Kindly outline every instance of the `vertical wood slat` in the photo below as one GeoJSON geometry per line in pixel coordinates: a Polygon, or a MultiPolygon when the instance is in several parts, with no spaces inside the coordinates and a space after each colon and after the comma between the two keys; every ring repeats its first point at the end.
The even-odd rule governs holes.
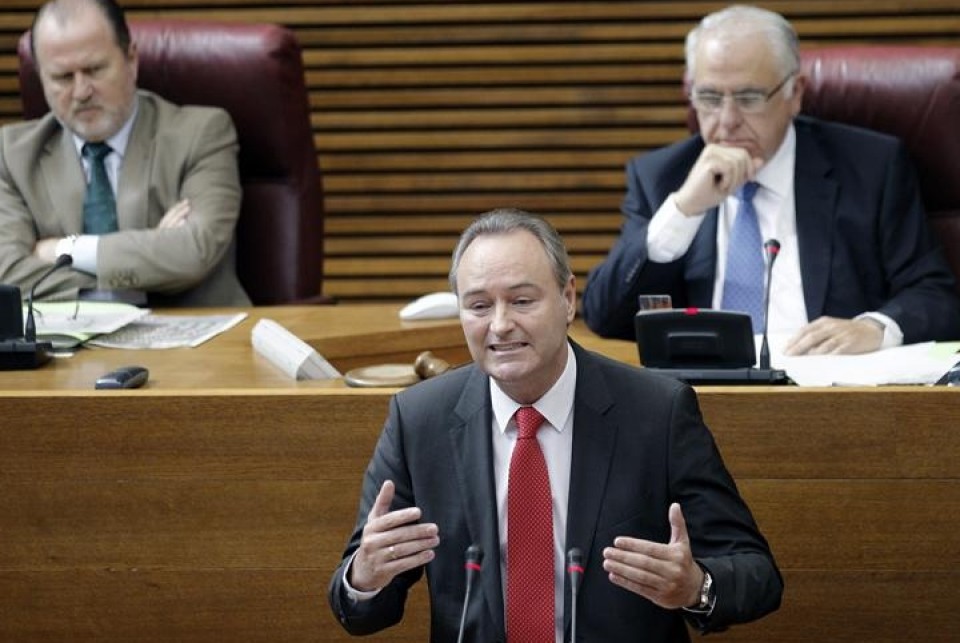
{"type": "MultiPolygon", "coordinates": [[[[678,85],[682,69],[682,37],[701,15],[724,5],[716,2],[459,2],[387,0],[368,2],[290,0],[270,6],[256,0],[126,0],[129,17],[203,18],[284,23],[294,29],[303,44],[318,159],[325,178],[328,241],[324,291],[343,300],[402,299],[445,287],[445,262],[459,232],[475,214],[497,206],[518,206],[547,216],[566,234],[579,233],[570,244],[581,284],[588,269],[603,257],[618,228],[623,164],[632,155],[685,136],[683,97],[678,85]]],[[[895,1],[839,0],[835,2],[774,0],[764,4],[792,19],[806,45],[852,42],[960,45],[960,6],[953,0],[895,1]]],[[[7,0],[0,9],[0,124],[19,119],[15,50],[16,39],[28,25],[41,0],[7,0]]]]}

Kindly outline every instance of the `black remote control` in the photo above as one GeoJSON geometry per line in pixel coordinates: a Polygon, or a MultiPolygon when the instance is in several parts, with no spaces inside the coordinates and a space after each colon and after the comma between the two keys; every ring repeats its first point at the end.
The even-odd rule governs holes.
{"type": "Polygon", "coordinates": [[[149,372],[146,368],[139,366],[126,366],[109,372],[98,378],[95,384],[95,389],[128,389],[137,388],[143,385],[148,380],[149,372]]]}

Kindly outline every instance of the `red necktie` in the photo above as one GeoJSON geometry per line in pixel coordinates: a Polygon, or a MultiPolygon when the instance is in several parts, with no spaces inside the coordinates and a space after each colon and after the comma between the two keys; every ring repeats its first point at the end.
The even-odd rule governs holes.
{"type": "Polygon", "coordinates": [[[544,418],[534,407],[520,407],[515,416],[518,434],[510,465],[508,484],[507,589],[507,639],[509,643],[555,643],[554,555],[552,506],[549,479],[545,460],[536,436],[544,418]]]}

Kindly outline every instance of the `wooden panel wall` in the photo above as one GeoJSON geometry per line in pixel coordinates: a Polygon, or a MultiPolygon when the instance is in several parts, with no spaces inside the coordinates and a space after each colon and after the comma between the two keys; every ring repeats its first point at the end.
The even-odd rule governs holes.
{"type": "MultiPolygon", "coordinates": [[[[167,388],[103,395],[93,391],[0,393],[0,643],[345,643],[350,640],[325,604],[326,587],[353,524],[362,475],[380,431],[390,390],[258,391],[175,390],[167,388]],[[79,425],[77,417],[99,420],[79,425]]],[[[956,609],[960,595],[960,434],[955,430],[960,393],[946,388],[905,387],[887,390],[707,387],[699,392],[703,411],[728,465],[773,550],[785,578],[783,608],[764,619],[695,641],[726,643],[957,643],[956,609]],[[778,409],[777,422],[770,422],[770,408],[778,409]]],[[[420,582],[400,625],[364,640],[399,643],[421,643],[429,639],[426,582],[420,582]]]]}
{"type": "MultiPolygon", "coordinates": [[[[603,257],[618,232],[623,163],[634,153],[673,142],[685,135],[683,97],[678,86],[682,71],[682,38],[700,16],[726,3],[689,1],[494,2],[303,0],[268,3],[258,0],[125,0],[129,15],[281,22],[296,31],[304,47],[316,145],[326,185],[327,233],[324,291],[343,300],[402,299],[444,287],[449,255],[458,233],[475,214],[499,206],[518,206],[547,216],[565,235],[581,285],[586,271],[603,257]]],[[[763,4],[791,18],[808,46],[844,42],[960,44],[960,4],[955,0],[773,0],[763,4]]],[[[41,0],[5,0],[0,11],[0,123],[19,118],[14,46],[41,0]]]]}

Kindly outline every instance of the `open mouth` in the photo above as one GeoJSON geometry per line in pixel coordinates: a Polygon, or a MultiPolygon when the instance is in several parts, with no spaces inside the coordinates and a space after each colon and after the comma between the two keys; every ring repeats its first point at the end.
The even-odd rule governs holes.
{"type": "Polygon", "coordinates": [[[519,350],[528,346],[528,343],[524,342],[510,342],[508,343],[502,343],[494,344],[489,346],[490,350],[497,353],[505,353],[519,350]]]}

